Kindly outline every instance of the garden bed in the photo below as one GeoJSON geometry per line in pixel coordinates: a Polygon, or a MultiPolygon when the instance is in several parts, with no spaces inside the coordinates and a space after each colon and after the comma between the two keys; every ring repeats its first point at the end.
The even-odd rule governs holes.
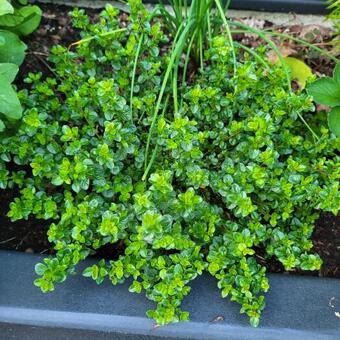
{"type": "MultiPolygon", "coordinates": [[[[48,60],[49,51],[52,46],[59,44],[67,46],[79,39],[79,32],[73,29],[68,14],[73,9],[66,6],[42,4],[43,14],[42,23],[37,31],[26,39],[28,46],[27,56],[17,79],[17,85],[21,88],[25,87],[23,80],[29,72],[41,72],[45,75],[53,76],[48,60]]],[[[18,192],[10,190],[0,190],[0,200],[5,203],[0,206],[0,249],[23,251],[29,253],[52,254],[53,250],[47,238],[47,232],[50,222],[31,218],[27,221],[23,220],[12,223],[6,216],[9,208],[9,203],[17,196],[18,192]]],[[[298,270],[298,274],[329,277],[340,277],[340,216],[324,213],[316,225],[313,235],[314,250],[320,255],[324,262],[320,270],[315,272],[298,270]]],[[[330,75],[335,63],[326,58],[308,53],[303,46],[296,44],[291,44],[286,47],[295,50],[297,55],[304,57],[305,61],[316,73],[330,75]]],[[[315,35],[314,40],[320,44],[329,42],[329,30],[321,27],[310,27],[310,33],[315,35]]],[[[108,245],[99,250],[97,256],[108,259],[117,258],[117,246],[108,245]]],[[[261,253],[257,259],[268,268],[269,272],[277,273],[285,271],[279,262],[274,260],[269,262],[261,259],[261,253]]],[[[235,39],[243,40],[249,47],[256,47],[261,41],[254,37],[241,35],[235,39]]],[[[278,30],[295,33],[301,31],[303,27],[298,25],[277,27],[278,30]]],[[[86,11],[94,21],[97,17],[100,10],[87,8],[86,11]]],[[[268,22],[259,22],[265,27],[272,27],[274,23],[268,22]]],[[[255,24],[259,24],[256,19],[246,18],[255,24]]],[[[121,19],[126,21],[126,15],[122,14],[121,19]]],[[[304,28],[307,35],[308,29],[304,28]]]]}
{"type": "MultiPolygon", "coordinates": [[[[336,58],[331,55],[332,38],[330,29],[316,25],[279,26],[269,21],[250,18],[231,19],[232,31],[217,0],[218,11],[205,12],[200,1],[194,1],[196,14],[189,13],[182,24],[163,8],[162,20],[145,10],[137,1],[133,1],[130,16],[109,6],[101,14],[95,9],[73,12],[74,29],[67,14],[72,8],[42,4],[43,16],[39,30],[24,40],[28,46],[25,60],[15,81],[24,111],[16,132],[10,120],[1,147],[1,185],[8,188],[0,191],[0,260],[8,263],[0,275],[9,278],[20,272],[21,278],[15,285],[3,285],[6,298],[0,301],[0,325],[8,335],[21,333],[22,325],[39,328],[36,334],[55,328],[68,336],[76,330],[98,333],[108,331],[129,339],[134,336],[194,338],[215,338],[238,335],[278,338],[289,333],[296,339],[316,330],[315,338],[334,337],[339,328],[338,319],[336,278],[340,276],[340,225],[338,188],[339,126],[328,119],[339,107],[338,98],[323,102],[314,109],[311,92],[303,89],[314,76],[332,76],[336,58]],[[258,326],[266,295],[272,307],[264,310],[264,327],[256,334],[245,324],[246,317],[234,317],[236,307],[229,303],[226,311],[211,288],[217,282],[223,296],[239,303],[253,326],[258,326]],[[156,302],[157,309],[147,311],[147,316],[155,320],[157,327],[138,312],[154,305],[140,297],[134,302],[121,291],[125,288],[134,293],[145,292],[148,299],[156,302]],[[83,270],[83,275],[104,286],[94,293],[79,274],[74,280],[70,275],[83,270]],[[56,290],[57,295],[44,296],[32,285],[33,264],[37,262],[35,270],[39,277],[33,283],[45,292],[56,290]],[[161,328],[157,334],[150,333],[166,323],[187,320],[192,313],[190,324],[161,328]],[[82,295],[97,300],[91,307],[77,295],[76,288],[81,286],[82,295]],[[122,304],[112,308],[107,295],[114,292],[122,304]],[[271,308],[282,309],[288,303],[284,323],[271,308]],[[38,297],[31,306],[25,296],[32,289],[38,297]],[[79,307],[70,306],[69,296],[79,297],[79,307]],[[114,285],[124,283],[120,288],[107,290],[108,277],[114,285]],[[306,305],[306,292],[316,292],[306,305]],[[204,305],[212,302],[212,308],[205,314],[204,305]],[[320,312],[326,308],[327,316],[318,320],[320,312]],[[219,325],[205,331],[208,322],[219,325]],[[194,298],[207,291],[199,302],[194,298]],[[14,299],[14,291],[24,292],[14,299]],[[205,271],[215,277],[214,284],[205,271]],[[68,280],[61,288],[54,284],[63,282],[68,280]],[[311,310],[299,320],[306,308],[311,310]],[[65,46],[51,49],[56,43],[65,46]],[[269,29],[275,31],[268,40],[269,29]],[[297,291],[305,293],[299,300],[297,291]],[[273,273],[304,275],[278,275],[273,273]]],[[[333,77],[320,80],[340,85],[339,64],[333,77]]]]}

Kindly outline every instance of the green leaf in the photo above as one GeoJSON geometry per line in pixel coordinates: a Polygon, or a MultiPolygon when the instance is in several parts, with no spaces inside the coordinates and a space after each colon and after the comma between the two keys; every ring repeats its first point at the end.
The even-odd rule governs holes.
{"type": "Polygon", "coordinates": [[[133,281],[132,285],[129,287],[129,291],[131,292],[140,293],[142,289],[142,287],[141,283],[137,281],[133,281]]]}
{"type": "Polygon", "coordinates": [[[7,78],[2,75],[0,75],[0,112],[4,114],[7,118],[12,119],[17,119],[21,118],[22,114],[22,108],[16,93],[13,88],[11,84],[9,83],[7,78]]]}
{"type": "Polygon", "coordinates": [[[18,35],[22,35],[25,36],[35,31],[39,25],[41,20],[42,13],[41,9],[37,6],[26,6],[24,7],[19,9],[18,13],[23,19],[20,24],[17,25],[12,31],[18,34],[18,35]]]}
{"type": "Polygon", "coordinates": [[[210,263],[208,268],[209,272],[213,275],[220,269],[220,266],[216,263],[210,263]]]}
{"type": "Polygon", "coordinates": [[[334,79],[327,77],[319,79],[308,86],[307,91],[313,98],[317,103],[325,105],[334,106],[340,105],[340,85],[336,83],[334,79]]]}
{"type": "Polygon", "coordinates": [[[284,59],[287,66],[290,68],[291,72],[292,79],[297,80],[302,89],[306,87],[306,81],[312,76],[312,72],[310,67],[308,66],[302,61],[298,59],[291,57],[285,57],[284,59]]]}
{"type": "Polygon", "coordinates": [[[253,316],[255,317],[250,317],[250,322],[251,326],[256,327],[258,327],[259,323],[259,317],[257,317],[253,316]]]}
{"type": "Polygon", "coordinates": [[[43,278],[39,278],[34,281],[34,285],[40,288],[44,293],[49,292],[54,290],[54,284],[50,281],[47,280],[43,278]]]}
{"type": "Polygon", "coordinates": [[[37,6],[26,6],[24,7],[16,8],[13,13],[0,16],[0,28],[8,30],[16,34],[21,35],[27,35],[33,32],[39,26],[41,19],[42,13],[41,9],[37,6]]]}
{"type": "Polygon", "coordinates": [[[332,109],[328,114],[328,124],[331,131],[338,137],[340,137],[340,106],[337,106],[333,108],[332,109]]]}
{"type": "Polygon", "coordinates": [[[17,9],[11,14],[7,14],[0,17],[0,27],[7,30],[11,30],[23,22],[24,18],[21,14],[20,16],[19,10],[17,9]]]}
{"type": "Polygon", "coordinates": [[[17,74],[19,69],[17,65],[12,63],[0,63],[0,76],[6,77],[5,78],[9,81],[7,82],[12,83],[14,80],[17,74]]]}
{"type": "Polygon", "coordinates": [[[336,83],[340,85],[340,63],[338,63],[335,67],[333,73],[333,79],[334,79],[336,83]]]}
{"type": "Polygon", "coordinates": [[[11,32],[3,30],[0,30],[0,63],[13,63],[19,66],[23,62],[25,55],[25,51],[27,47],[18,37],[17,35],[11,32]]]}
{"type": "Polygon", "coordinates": [[[0,16],[2,16],[6,14],[13,13],[14,11],[14,9],[10,3],[6,0],[0,0],[0,16]]]}
{"type": "Polygon", "coordinates": [[[92,277],[93,268],[92,267],[89,267],[85,268],[82,274],[83,276],[88,277],[92,277]]]}
{"type": "Polygon", "coordinates": [[[35,266],[35,270],[36,274],[42,276],[45,272],[47,268],[45,264],[41,263],[37,263],[35,266]]]}

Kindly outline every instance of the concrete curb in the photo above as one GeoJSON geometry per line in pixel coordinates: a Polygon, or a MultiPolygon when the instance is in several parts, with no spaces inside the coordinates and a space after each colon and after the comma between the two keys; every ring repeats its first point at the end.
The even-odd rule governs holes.
{"type": "MultiPolygon", "coordinates": [[[[154,305],[141,294],[128,293],[128,283],[114,287],[108,281],[98,287],[93,280],[78,275],[68,278],[66,282],[57,286],[55,292],[43,295],[32,283],[35,277],[34,264],[41,260],[41,256],[14,252],[0,251],[0,339],[34,339],[40,336],[45,340],[56,339],[165,339],[266,339],[309,339],[331,340],[339,339],[340,329],[340,318],[336,316],[340,308],[340,280],[302,276],[280,275],[269,275],[271,288],[266,297],[267,306],[263,314],[261,326],[256,329],[250,327],[246,316],[239,314],[239,306],[225,299],[221,298],[214,279],[207,275],[203,275],[192,283],[192,291],[183,303],[183,309],[190,311],[192,321],[155,328],[153,321],[145,318],[145,311],[154,305]],[[210,321],[221,315],[225,320],[216,324],[210,321]]],[[[88,260],[83,266],[93,261],[88,260]]]]}

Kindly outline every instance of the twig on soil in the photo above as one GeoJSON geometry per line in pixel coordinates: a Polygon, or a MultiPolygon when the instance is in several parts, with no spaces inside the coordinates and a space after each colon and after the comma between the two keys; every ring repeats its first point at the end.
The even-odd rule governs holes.
{"type": "Polygon", "coordinates": [[[2,241],[0,241],[0,244],[4,244],[13,240],[17,238],[15,237],[13,237],[6,240],[2,241]]]}
{"type": "Polygon", "coordinates": [[[27,238],[31,232],[30,230],[23,238],[16,246],[16,250],[20,249],[19,248],[27,238]]]}
{"type": "Polygon", "coordinates": [[[47,54],[45,54],[41,52],[31,51],[30,50],[30,54],[34,55],[39,61],[45,65],[48,69],[56,78],[60,79],[60,78],[47,62],[42,58],[41,59],[40,55],[47,56],[49,55],[47,54]]]}
{"type": "Polygon", "coordinates": [[[40,55],[48,57],[50,55],[47,53],[35,51],[28,51],[27,54],[38,55],[40,55]]]}

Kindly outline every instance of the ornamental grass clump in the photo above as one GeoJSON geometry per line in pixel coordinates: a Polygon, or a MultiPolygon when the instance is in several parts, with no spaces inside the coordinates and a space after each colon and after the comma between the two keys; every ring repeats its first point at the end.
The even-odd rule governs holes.
{"type": "MultiPolygon", "coordinates": [[[[160,325],[189,319],[188,312],[181,310],[181,301],[190,293],[190,282],[206,271],[216,278],[223,297],[229,297],[241,305],[241,312],[248,315],[252,325],[257,326],[265,303],[263,294],[269,287],[265,267],[258,262],[258,254],[267,259],[276,258],[288,271],[293,269],[318,270],[322,260],[313,252],[310,237],[320,211],[338,212],[340,204],[339,185],[339,139],[328,130],[325,118],[314,113],[311,98],[303,91],[288,91],[285,70],[279,66],[265,68],[258,58],[232,49],[228,36],[223,33],[213,35],[203,55],[203,67],[192,64],[187,78],[182,79],[184,63],[183,58],[178,58],[176,78],[170,62],[176,60],[172,53],[182,53],[163,32],[161,22],[145,10],[140,1],[130,1],[131,10],[127,27],[121,28],[117,10],[107,5],[97,24],[91,24],[82,10],[72,12],[74,26],[81,29],[83,39],[70,47],[54,46],[50,59],[55,73],[55,78],[43,78],[41,74],[30,74],[27,80],[31,89],[19,92],[25,111],[15,136],[1,138],[0,185],[4,188],[20,187],[20,194],[10,205],[9,215],[12,220],[27,219],[30,215],[52,221],[47,236],[54,246],[55,254],[36,266],[38,277],[34,283],[46,293],[75,272],[77,264],[105,245],[120,248],[115,259],[101,260],[84,270],[83,275],[91,278],[99,284],[108,279],[115,285],[131,278],[130,292],[144,293],[156,306],[146,313],[160,325]],[[10,163],[16,163],[16,171],[11,170],[10,163]],[[238,56],[236,65],[232,53],[238,56]]],[[[265,48],[261,47],[255,53],[265,59],[265,48]]]]}

